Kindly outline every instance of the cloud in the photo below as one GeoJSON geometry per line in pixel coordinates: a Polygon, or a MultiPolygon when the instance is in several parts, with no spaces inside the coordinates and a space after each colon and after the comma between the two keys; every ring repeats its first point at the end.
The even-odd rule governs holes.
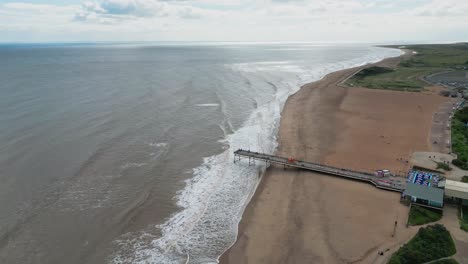
{"type": "Polygon", "coordinates": [[[181,0],[105,0],[100,2],[94,1],[88,1],[83,3],[80,9],[75,13],[75,20],[82,21],[105,23],[115,23],[122,20],[160,17],[173,17],[185,19],[199,19],[206,15],[208,15],[210,12],[204,10],[187,4],[187,1],[181,0]]]}
{"type": "Polygon", "coordinates": [[[80,9],[75,16],[75,19],[83,21],[83,20],[94,19],[99,17],[108,19],[117,18],[143,17],[168,16],[165,3],[153,0],[105,0],[100,2],[94,1],[88,1],[83,3],[80,9]]]}
{"type": "Polygon", "coordinates": [[[20,0],[26,2],[18,3],[0,3],[0,41],[18,41],[25,40],[36,41],[59,40],[63,41],[78,40],[92,41],[97,40],[182,40],[195,41],[199,40],[246,41],[370,41],[426,39],[439,36],[445,39],[451,36],[458,40],[468,37],[467,24],[468,2],[453,0],[369,0],[228,0],[87,0],[77,5],[67,4],[66,0],[61,5],[25,3],[32,0],[20,0]]]}
{"type": "Polygon", "coordinates": [[[443,0],[445,1],[437,0],[433,0],[426,4],[416,8],[410,12],[414,15],[423,16],[448,17],[446,16],[466,16],[468,13],[468,2],[464,1],[454,0],[443,0]]]}
{"type": "Polygon", "coordinates": [[[306,0],[271,0],[272,3],[289,3],[296,2],[294,3],[301,2],[303,3],[306,0]]]}
{"type": "Polygon", "coordinates": [[[183,7],[178,10],[178,15],[180,18],[191,19],[201,19],[203,15],[201,14],[204,12],[200,12],[200,11],[190,7],[183,7]]]}
{"type": "Polygon", "coordinates": [[[77,7],[75,6],[59,6],[48,4],[37,4],[21,2],[9,2],[4,4],[0,4],[0,11],[5,10],[7,10],[13,12],[29,12],[37,14],[48,14],[53,13],[68,12],[75,9],[77,7]]]}
{"type": "Polygon", "coordinates": [[[365,9],[366,5],[357,0],[349,0],[345,1],[339,0],[317,0],[313,1],[303,0],[270,0],[271,4],[265,7],[263,11],[264,14],[274,17],[290,17],[296,19],[300,18],[309,20],[310,18],[327,17],[347,15],[350,15],[365,9]]]}

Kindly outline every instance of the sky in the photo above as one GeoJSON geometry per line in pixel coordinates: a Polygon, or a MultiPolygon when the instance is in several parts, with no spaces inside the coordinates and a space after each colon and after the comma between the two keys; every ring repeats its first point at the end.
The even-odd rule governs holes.
{"type": "Polygon", "coordinates": [[[140,41],[235,41],[258,42],[321,42],[366,43],[445,42],[468,41],[468,0],[462,0],[65,0],[0,0],[0,42],[47,42],[140,41]]]}

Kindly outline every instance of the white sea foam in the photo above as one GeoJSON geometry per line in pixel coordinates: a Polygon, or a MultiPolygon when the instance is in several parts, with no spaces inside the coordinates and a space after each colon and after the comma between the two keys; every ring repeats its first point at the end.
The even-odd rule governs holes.
{"type": "Polygon", "coordinates": [[[312,48],[308,48],[305,47],[301,48],[272,48],[267,50],[274,51],[303,51],[312,50],[312,48]]]}
{"type": "Polygon", "coordinates": [[[158,147],[160,148],[167,147],[168,143],[162,142],[154,142],[147,144],[152,147],[158,147]]]}
{"type": "Polygon", "coordinates": [[[206,103],[204,104],[196,104],[196,106],[207,107],[216,107],[220,105],[216,103],[206,103]]]}
{"type": "Polygon", "coordinates": [[[132,162],[128,162],[121,166],[122,169],[135,168],[141,167],[147,165],[147,163],[138,163],[132,162]]]}
{"type": "Polygon", "coordinates": [[[252,72],[257,72],[261,71],[266,72],[270,72],[274,71],[281,72],[287,72],[304,73],[305,69],[297,65],[296,65],[294,61],[259,61],[261,62],[241,63],[224,65],[227,67],[237,71],[252,72]]]}
{"type": "Polygon", "coordinates": [[[152,142],[147,145],[153,148],[148,154],[152,162],[156,160],[167,152],[169,148],[169,144],[165,142],[152,142]]]}
{"type": "Polygon", "coordinates": [[[255,71],[269,71],[273,73],[281,69],[288,71],[289,66],[298,69],[298,75],[291,79],[278,81],[275,85],[279,88],[274,96],[269,101],[258,106],[250,115],[241,128],[226,136],[225,143],[228,147],[223,153],[205,158],[203,164],[193,170],[194,177],[186,181],[186,186],[177,196],[177,204],[183,209],[174,215],[165,223],[159,226],[163,236],[153,239],[149,246],[141,243],[133,243],[135,254],[131,256],[118,255],[114,259],[114,263],[217,263],[219,256],[234,243],[237,236],[237,228],[245,207],[250,200],[259,182],[259,175],[265,168],[263,164],[259,163],[255,166],[248,166],[244,163],[233,163],[233,151],[239,148],[246,148],[267,153],[273,153],[277,146],[276,137],[281,110],[288,96],[297,91],[301,84],[319,79],[330,72],[381,60],[386,57],[399,55],[399,51],[379,49],[376,48],[372,53],[364,58],[360,58],[339,63],[327,64],[320,68],[306,69],[289,62],[239,64],[226,66],[234,70],[250,72],[255,71]]]}

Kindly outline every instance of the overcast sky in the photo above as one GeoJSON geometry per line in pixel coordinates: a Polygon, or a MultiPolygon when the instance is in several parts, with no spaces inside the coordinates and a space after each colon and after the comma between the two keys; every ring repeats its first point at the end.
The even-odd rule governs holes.
{"type": "Polygon", "coordinates": [[[0,0],[0,42],[109,41],[267,41],[348,42],[398,42],[402,41],[415,42],[421,41],[438,42],[463,41],[468,39],[468,0],[93,0],[28,0],[18,1],[0,0]]]}

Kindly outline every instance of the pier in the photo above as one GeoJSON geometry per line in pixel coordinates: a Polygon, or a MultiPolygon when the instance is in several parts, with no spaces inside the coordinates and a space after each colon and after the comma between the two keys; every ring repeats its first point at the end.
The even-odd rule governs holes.
{"type": "Polygon", "coordinates": [[[276,164],[284,166],[284,168],[288,167],[292,167],[325,174],[337,176],[345,178],[367,182],[372,184],[378,188],[398,192],[403,192],[406,187],[406,183],[404,179],[391,176],[379,177],[373,174],[373,173],[357,171],[309,162],[303,161],[255,152],[240,149],[234,152],[234,162],[240,161],[242,157],[249,159],[249,165],[255,164],[255,160],[265,161],[268,164],[276,164]]]}

